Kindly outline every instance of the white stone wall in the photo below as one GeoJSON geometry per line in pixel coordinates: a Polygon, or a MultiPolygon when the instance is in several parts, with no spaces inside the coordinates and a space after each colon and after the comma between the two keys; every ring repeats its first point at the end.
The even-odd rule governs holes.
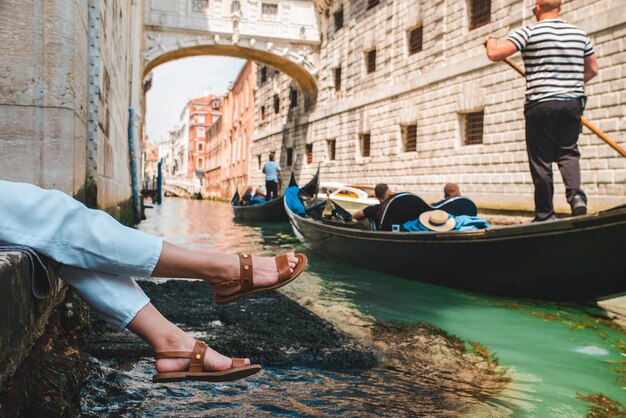
{"type": "MultiPolygon", "coordinates": [[[[491,63],[486,59],[482,42],[487,35],[502,37],[518,27],[532,22],[530,11],[535,1],[492,0],[491,24],[469,31],[467,1],[436,1],[384,0],[372,10],[365,11],[366,0],[332,2],[328,21],[323,12],[320,16],[323,40],[320,52],[319,94],[316,105],[311,112],[288,110],[288,97],[291,80],[281,74],[260,86],[257,92],[257,123],[250,170],[253,182],[263,178],[254,163],[256,155],[293,146],[297,154],[294,170],[303,182],[313,174],[318,162],[322,161],[322,179],[365,184],[388,182],[395,190],[410,190],[432,200],[442,197],[444,183],[458,182],[463,192],[485,207],[533,210],[533,188],[528,168],[524,137],[523,109],[525,81],[504,63],[491,63]],[[485,114],[483,145],[461,145],[459,112],[482,110],[485,114]],[[417,151],[402,152],[400,124],[417,123],[417,151]],[[423,51],[408,55],[407,31],[419,24],[424,24],[423,51]],[[359,133],[371,133],[371,157],[360,157],[358,150],[359,133]],[[375,46],[377,50],[377,71],[366,75],[364,53],[375,46]],[[335,32],[332,21],[333,13],[342,3],[344,8],[344,27],[335,32]],[[332,70],[342,65],[342,90],[335,92],[332,70]],[[327,161],[327,139],[336,139],[336,161],[327,161]],[[313,143],[314,164],[305,164],[305,143],[313,143]],[[281,96],[281,113],[274,116],[271,97],[277,93],[281,96]],[[260,108],[266,105],[266,120],[260,120],[260,108]]],[[[584,28],[593,40],[600,67],[600,74],[586,86],[589,101],[585,115],[617,142],[626,148],[626,44],[626,4],[622,1],[594,1],[572,0],[564,2],[563,18],[584,28]]],[[[591,209],[599,209],[623,203],[626,192],[626,160],[585,128],[580,138],[583,187],[589,196],[591,209]]],[[[558,209],[567,211],[562,182],[555,165],[556,190],[554,199],[558,209]]],[[[518,55],[513,61],[522,64],[518,55]]]]}

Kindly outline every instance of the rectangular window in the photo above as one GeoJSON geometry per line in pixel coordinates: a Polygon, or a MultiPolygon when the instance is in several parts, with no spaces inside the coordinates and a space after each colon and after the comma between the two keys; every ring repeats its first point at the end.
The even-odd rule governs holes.
{"type": "Polygon", "coordinates": [[[334,140],[327,140],[328,152],[328,159],[332,161],[333,160],[335,160],[336,150],[336,141],[334,140]]]}
{"type": "Polygon", "coordinates": [[[412,29],[409,33],[409,56],[416,53],[422,51],[423,27],[421,24],[419,27],[412,29]]]}
{"type": "Polygon", "coordinates": [[[264,84],[266,81],[267,83],[268,75],[267,66],[262,66],[261,69],[261,75],[260,80],[261,78],[261,84],[264,84]]]}
{"type": "Polygon", "coordinates": [[[334,13],[334,21],[335,31],[337,31],[343,27],[344,21],[344,12],[343,7],[334,13]]]}
{"type": "Polygon", "coordinates": [[[293,107],[297,107],[298,103],[298,92],[295,88],[290,91],[290,106],[293,107]]]}
{"type": "Polygon", "coordinates": [[[261,106],[261,119],[264,120],[265,118],[265,105],[261,106]]]}
{"type": "Polygon", "coordinates": [[[269,19],[276,19],[278,15],[278,4],[270,3],[262,3],[262,18],[269,19]]]}
{"type": "Polygon", "coordinates": [[[258,168],[261,169],[261,155],[259,155],[261,154],[257,155],[258,164],[258,168]]]}
{"type": "Polygon", "coordinates": [[[336,92],[341,90],[341,85],[342,71],[341,67],[339,67],[334,69],[334,84],[336,92]]]}
{"type": "Polygon", "coordinates": [[[197,123],[202,124],[206,123],[205,122],[205,115],[201,114],[202,115],[197,115],[197,123]]]}
{"type": "Polygon", "coordinates": [[[306,145],[306,156],[307,164],[312,164],[313,162],[313,144],[311,143],[307,144],[306,145]]]}
{"type": "Polygon", "coordinates": [[[413,124],[411,125],[405,125],[401,127],[402,132],[403,144],[403,150],[406,152],[412,152],[416,151],[417,129],[417,125],[413,124]]]}
{"type": "Polygon", "coordinates": [[[491,0],[470,0],[470,30],[483,26],[490,23],[491,9],[491,0]]]}
{"type": "Polygon", "coordinates": [[[197,152],[203,152],[204,148],[204,143],[202,142],[198,142],[197,145],[197,152]]]}
{"type": "Polygon", "coordinates": [[[208,10],[209,6],[209,0],[192,0],[192,12],[205,12],[208,10]]]}
{"type": "Polygon", "coordinates": [[[221,106],[221,101],[218,99],[214,99],[212,102],[212,108],[215,110],[219,110],[221,106]]]}
{"type": "Polygon", "coordinates": [[[365,134],[361,134],[360,137],[360,146],[361,156],[364,157],[369,157],[370,155],[370,143],[371,137],[369,133],[365,134]]]}
{"type": "Polygon", "coordinates": [[[204,159],[202,157],[198,157],[197,162],[197,169],[204,169],[204,159]]]}
{"type": "Polygon", "coordinates": [[[376,71],[376,49],[372,49],[366,53],[366,58],[367,72],[368,74],[372,73],[376,71]]]}
{"type": "Polygon", "coordinates": [[[483,111],[468,113],[463,115],[462,120],[463,140],[463,144],[466,145],[483,144],[483,133],[484,109],[483,111]]]}
{"type": "Polygon", "coordinates": [[[280,100],[278,95],[274,95],[273,103],[274,109],[275,114],[278,114],[280,110],[280,100]]]}
{"type": "Polygon", "coordinates": [[[293,148],[287,148],[286,163],[287,166],[292,166],[293,164],[293,148]]]}
{"type": "Polygon", "coordinates": [[[381,2],[378,0],[367,0],[367,9],[365,10],[369,10],[373,8],[381,2]]]}
{"type": "Polygon", "coordinates": [[[197,130],[197,136],[201,136],[200,137],[204,136],[205,132],[204,127],[198,127],[197,130]]]}

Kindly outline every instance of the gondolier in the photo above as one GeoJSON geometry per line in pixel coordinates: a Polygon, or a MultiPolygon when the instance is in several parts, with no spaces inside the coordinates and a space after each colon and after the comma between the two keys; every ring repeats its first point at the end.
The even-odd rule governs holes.
{"type": "Polygon", "coordinates": [[[552,163],[557,162],[566,188],[566,197],[574,216],[587,214],[587,198],[581,187],[581,181],[579,160],[580,156],[577,143],[581,127],[581,117],[584,106],[584,84],[597,75],[597,62],[591,41],[583,30],[560,19],[561,0],[537,0],[533,12],[539,22],[522,28],[511,33],[506,40],[499,42],[494,38],[487,38],[486,45],[488,58],[493,61],[499,61],[521,50],[526,70],[527,83],[525,108],[526,128],[526,140],[530,169],[535,189],[535,221],[554,220],[552,163]]]}
{"type": "Polygon", "coordinates": [[[266,181],[266,197],[268,201],[277,198],[278,194],[278,181],[282,170],[279,164],[274,161],[275,157],[273,153],[269,153],[269,160],[264,166],[262,171],[265,175],[266,181]]]}

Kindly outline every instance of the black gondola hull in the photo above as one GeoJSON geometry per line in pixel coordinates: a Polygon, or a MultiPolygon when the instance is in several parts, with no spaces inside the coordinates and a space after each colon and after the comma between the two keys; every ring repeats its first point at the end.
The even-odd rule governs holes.
{"type": "Polygon", "coordinates": [[[621,257],[626,244],[626,207],[597,214],[545,223],[493,228],[478,231],[435,233],[382,232],[348,228],[301,217],[287,210],[293,229],[297,236],[314,250],[363,267],[407,278],[459,289],[503,296],[564,301],[586,301],[626,292],[626,265],[621,257]]]}

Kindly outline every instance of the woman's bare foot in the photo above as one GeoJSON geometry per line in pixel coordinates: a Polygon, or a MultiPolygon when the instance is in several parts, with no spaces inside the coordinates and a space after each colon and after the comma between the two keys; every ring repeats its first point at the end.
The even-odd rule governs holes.
{"type": "MultiPolygon", "coordinates": [[[[252,257],[253,283],[254,287],[266,287],[271,286],[277,283],[279,279],[279,273],[277,269],[276,261],[274,257],[249,256],[252,257]]],[[[228,266],[226,274],[227,279],[224,281],[211,280],[212,285],[214,285],[214,292],[219,295],[226,296],[234,294],[240,291],[241,287],[240,285],[229,286],[224,284],[240,277],[241,274],[239,256],[228,256],[228,266]]],[[[299,260],[292,251],[287,254],[290,271],[292,274],[299,260]]]]}
{"type": "MultiPolygon", "coordinates": [[[[228,357],[224,356],[208,347],[204,359],[203,371],[224,371],[232,368],[232,359],[228,357]]],[[[156,360],[156,368],[159,373],[186,371],[189,367],[190,360],[185,358],[162,358],[156,360]]],[[[194,349],[195,340],[187,335],[184,342],[172,341],[164,346],[156,348],[156,351],[162,352],[165,351],[177,351],[190,352],[194,349]]],[[[246,357],[245,362],[246,366],[251,365],[250,361],[246,357]]]]}

